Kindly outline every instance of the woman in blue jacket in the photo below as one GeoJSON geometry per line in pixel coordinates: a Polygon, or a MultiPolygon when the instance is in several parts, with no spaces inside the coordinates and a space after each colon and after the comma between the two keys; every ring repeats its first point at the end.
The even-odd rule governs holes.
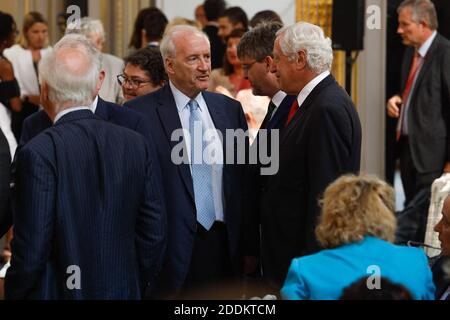
{"type": "Polygon", "coordinates": [[[387,184],[374,176],[360,176],[348,175],[340,178],[330,185],[325,191],[322,203],[322,212],[316,230],[316,235],[319,242],[325,249],[315,254],[293,259],[280,294],[286,299],[340,299],[343,289],[362,278],[368,276],[368,289],[379,290],[379,278],[384,277],[407,288],[415,299],[434,299],[435,288],[432,280],[432,276],[425,253],[420,249],[394,245],[396,222],[394,214],[394,189],[387,184]]]}

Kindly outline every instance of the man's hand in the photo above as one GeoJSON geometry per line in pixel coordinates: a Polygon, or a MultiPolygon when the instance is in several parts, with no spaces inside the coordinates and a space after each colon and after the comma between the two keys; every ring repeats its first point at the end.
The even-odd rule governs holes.
{"type": "Polygon", "coordinates": [[[398,118],[400,115],[400,106],[402,103],[402,99],[399,95],[395,95],[388,100],[387,107],[388,115],[393,118],[398,118]]]}

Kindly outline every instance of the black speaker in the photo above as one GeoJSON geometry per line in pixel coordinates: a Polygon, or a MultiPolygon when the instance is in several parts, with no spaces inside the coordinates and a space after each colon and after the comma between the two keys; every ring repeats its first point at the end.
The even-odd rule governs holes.
{"type": "Polygon", "coordinates": [[[352,51],[359,50],[363,50],[364,25],[365,17],[365,0],[333,0],[332,21],[332,34],[333,48],[337,50],[348,50],[352,51]]]}

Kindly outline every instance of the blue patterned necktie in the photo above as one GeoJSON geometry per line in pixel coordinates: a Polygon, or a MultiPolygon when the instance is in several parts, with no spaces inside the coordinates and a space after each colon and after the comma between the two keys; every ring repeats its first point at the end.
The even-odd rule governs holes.
{"type": "Polygon", "coordinates": [[[206,146],[203,137],[203,124],[198,103],[194,100],[190,100],[188,105],[190,109],[189,126],[189,131],[191,139],[191,163],[195,202],[197,214],[197,221],[208,231],[214,223],[215,219],[215,213],[211,179],[212,179],[212,166],[204,162],[203,157],[203,151],[206,146]],[[197,131],[193,130],[197,125],[197,131]],[[197,141],[201,139],[201,143],[197,141]]]}

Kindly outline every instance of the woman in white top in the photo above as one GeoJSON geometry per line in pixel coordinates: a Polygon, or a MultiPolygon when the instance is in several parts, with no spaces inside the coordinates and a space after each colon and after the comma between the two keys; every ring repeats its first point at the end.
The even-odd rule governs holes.
{"type": "Polygon", "coordinates": [[[22,32],[20,36],[19,43],[4,51],[4,56],[12,63],[15,76],[19,84],[23,105],[21,113],[13,113],[12,120],[12,127],[16,139],[20,139],[21,129],[23,121],[27,116],[38,110],[40,99],[40,91],[38,79],[38,64],[42,56],[49,53],[51,49],[48,45],[48,26],[46,21],[40,13],[36,12],[30,12],[24,18],[22,32]]]}
{"type": "Polygon", "coordinates": [[[15,22],[12,16],[4,12],[0,12],[0,129],[4,135],[8,143],[10,150],[10,158],[14,158],[14,153],[17,146],[16,140],[11,129],[11,112],[20,112],[22,107],[20,96],[20,91],[18,83],[14,76],[14,71],[11,63],[3,56],[3,52],[14,44],[18,32],[15,22]]]}

